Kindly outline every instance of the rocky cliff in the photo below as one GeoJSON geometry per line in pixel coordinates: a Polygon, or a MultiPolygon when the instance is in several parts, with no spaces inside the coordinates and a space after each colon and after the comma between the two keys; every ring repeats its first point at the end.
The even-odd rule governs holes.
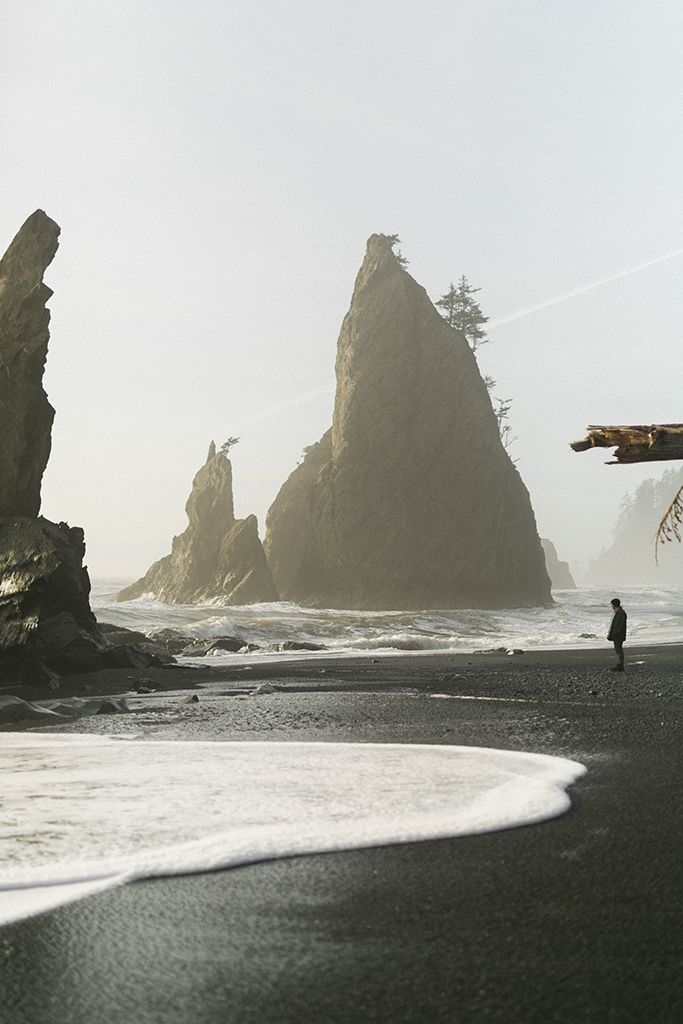
{"type": "Polygon", "coordinates": [[[397,262],[387,236],[371,235],[339,339],[336,364],[337,387],[332,429],[311,450],[280,491],[268,514],[265,545],[276,586],[282,598],[320,606],[377,609],[457,607],[506,607],[550,602],[550,585],[527,489],[501,444],[488,393],[465,337],[444,323],[425,292],[397,262]]]}
{"type": "Polygon", "coordinates": [[[59,226],[41,210],[37,210],[25,222],[0,262],[0,409],[2,413],[2,443],[0,447],[0,516],[38,516],[42,476],[49,458],[54,411],[42,386],[49,336],[50,314],[45,304],[53,292],[43,281],[43,276],[58,248],[59,226]]]}
{"type": "Polygon", "coordinates": [[[63,523],[55,524],[43,518],[16,517],[0,519],[0,673],[36,684],[48,684],[55,681],[51,674],[90,670],[102,667],[101,655],[105,645],[89,603],[90,583],[87,571],[82,564],[85,551],[83,530],[63,523]]]}
{"type": "Polygon", "coordinates": [[[42,386],[49,336],[49,312],[45,306],[52,293],[42,279],[57,250],[60,227],[39,209],[27,219],[0,262],[0,422],[3,428],[0,449],[0,675],[41,684],[54,682],[53,672],[96,667],[102,642],[89,602],[90,583],[82,562],[85,548],[82,530],[38,518],[42,477],[50,453],[53,412],[42,386]]]}
{"type": "Polygon", "coordinates": [[[196,474],[186,508],[189,524],[184,532],[173,539],[171,553],[152,565],[144,577],[120,592],[116,600],[127,601],[151,593],[156,599],[169,603],[197,603],[218,598],[226,604],[246,604],[277,601],[277,594],[259,537],[256,519],[253,515],[238,521],[234,515],[231,462],[211,442],[205,465],[196,474]]]}
{"type": "Polygon", "coordinates": [[[58,674],[97,669],[114,663],[127,666],[151,664],[158,660],[130,646],[114,650],[103,638],[89,604],[90,582],[84,563],[85,546],[83,530],[39,517],[42,476],[50,453],[53,412],[42,386],[49,336],[49,312],[45,306],[53,291],[43,283],[43,274],[56,253],[60,227],[39,209],[25,221],[0,263],[0,678],[22,685],[57,688],[58,674]]]}
{"type": "Polygon", "coordinates": [[[559,560],[556,549],[553,543],[545,538],[541,538],[541,543],[545,558],[546,567],[551,583],[553,589],[576,589],[576,584],[571,574],[568,562],[559,560]]]}

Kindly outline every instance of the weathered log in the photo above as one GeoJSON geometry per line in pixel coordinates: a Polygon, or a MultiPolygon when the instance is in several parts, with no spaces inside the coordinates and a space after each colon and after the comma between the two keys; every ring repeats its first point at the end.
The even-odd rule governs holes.
{"type": "Polygon", "coordinates": [[[604,448],[615,448],[613,461],[607,464],[625,464],[652,461],[659,461],[683,459],[683,424],[630,425],[589,425],[587,438],[569,445],[573,450],[579,452],[595,447],[604,448]]]}

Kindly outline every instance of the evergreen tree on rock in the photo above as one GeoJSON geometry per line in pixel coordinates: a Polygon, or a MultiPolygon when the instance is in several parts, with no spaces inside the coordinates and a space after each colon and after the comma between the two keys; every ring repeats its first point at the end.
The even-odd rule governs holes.
{"type": "Polygon", "coordinates": [[[481,290],[470,285],[465,275],[461,275],[457,287],[452,281],[448,290],[435,304],[439,309],[443,311],[442,316],[450,326],[461,331],[465,336],[473,352],[481,345],[489,341],[483,327],[489,318],[484,315],[474,295],[481,290]]]}

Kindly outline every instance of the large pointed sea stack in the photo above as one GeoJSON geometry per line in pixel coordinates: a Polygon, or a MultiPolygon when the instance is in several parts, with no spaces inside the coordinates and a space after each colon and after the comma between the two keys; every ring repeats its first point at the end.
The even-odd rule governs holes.
{"type": "Polygon", "coordinates": [[[144,577],[120,592],[117,601],[127,601],[148,594],[166,603],[195,603],[218,599],[227,604],[243,605],[278,600],[272,578],[259,537],[256,517],[252,515],[237,521],[234,515],[231,462],[211,442],[206,463],[195,476],[186,507],[189,524],[184,532],[173,539],[171,553],[153,564],[144,577]]]}
{"type": "Polygon", "coordinates": [[[550,586],[528,492],[502,445],[488,393],[465,337],[442,320],[426,293],[397,262],[387,235],[372,235],[355,284],[351,305],[342,325],[336,360],[337,389],[332,429],[311,450],[280,491],[268,514],[266,549],[280,598],[318,606],[366,609],[397,609],[528,606],[550,603],[550,586]]]}
{"type": "Polygon", "coordinates": [[[27,219],[0,261],[0,407],[2,411],[2,443],[0,447],[0,516],[38,516],[42,476],[49,458],[54,412],[41,383],[48,349],[50,313],[45,304],[53,293],[43,281],[45,271],[52,261],[58,248],[59,226],[41,210],[37,210],[27,219]]]}

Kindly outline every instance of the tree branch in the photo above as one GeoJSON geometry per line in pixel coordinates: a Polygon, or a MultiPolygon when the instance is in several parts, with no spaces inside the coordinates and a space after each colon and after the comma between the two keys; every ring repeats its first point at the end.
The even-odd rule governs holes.
{"type": "Polygon", "coordinates": [[[655,559],[658,564],[658,551],[659,545],[676,540],[680,543],[682,539],[681,534],[681,529],[683,526],[683,485],[678,491],[671,504],[660,521],[655,540],[655,559]]]}

